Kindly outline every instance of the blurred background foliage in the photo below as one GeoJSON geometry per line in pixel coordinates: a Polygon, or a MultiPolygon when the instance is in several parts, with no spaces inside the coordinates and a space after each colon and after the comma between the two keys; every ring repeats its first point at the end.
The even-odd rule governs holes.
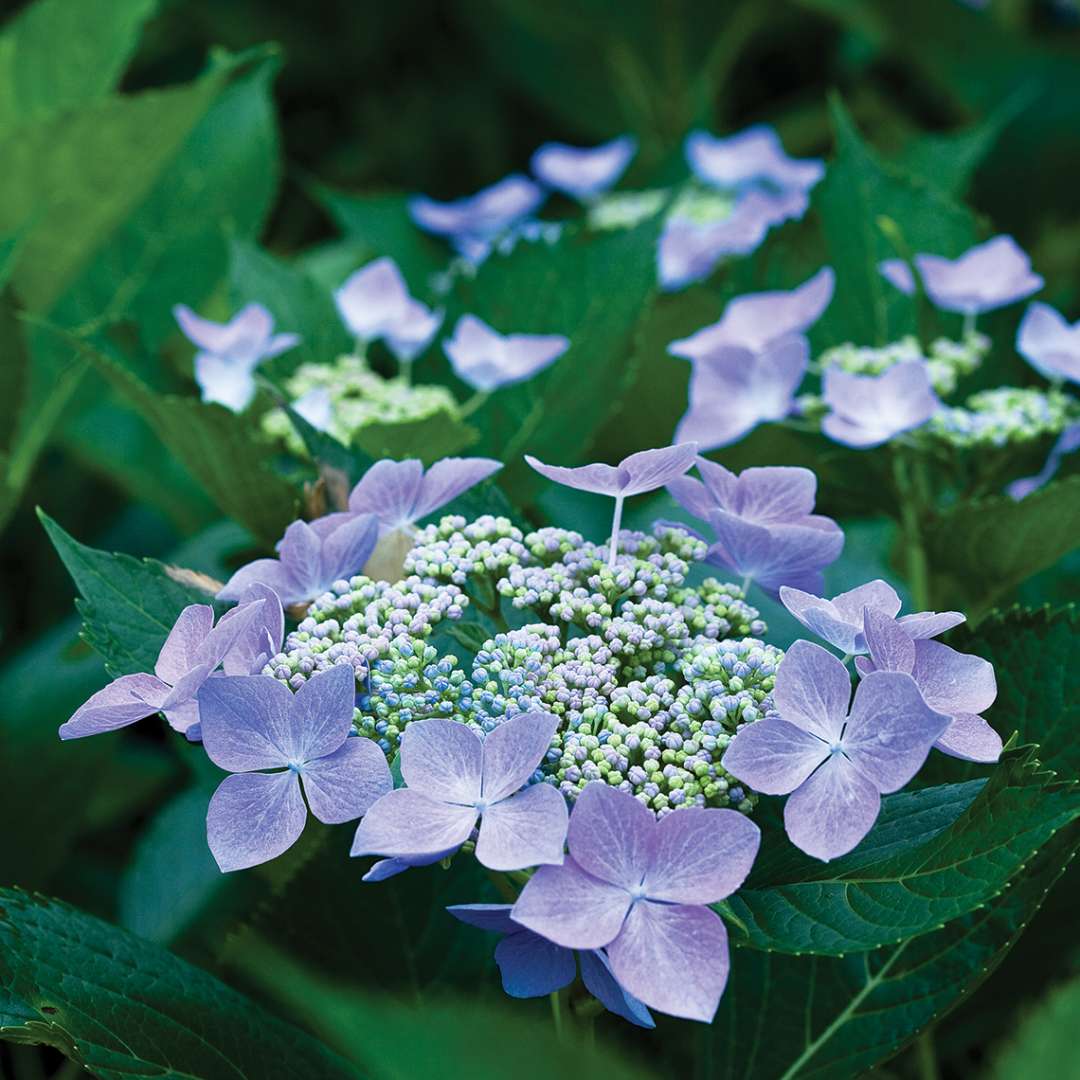
{"type": "MultiPolygon", "coordinates": [[[[77,636],[71,584],[32,511],[40,503],[73,535],[96,547],[153,556],[219,575],[252,534],[221,519],[206,475],[163,445],[190,420],[171,405],[148,417],[133,410],[121,379],[87,372],[68,341],[34,318],[89,338],[120,356],[150,389],[194,391],[169,310],[179,300],[221,315],[246,291],[273,307],[281,259],[332,282],[378,247],[350,233],[344,192],[364,195],[363,206],[399,208],[402,192],[455,198],[527,166],[530,153],[548,138],[586,145],[629,131],[642,143],[628,186],[662,183],[683,177],[681,140],[692,126],[724,134],[760,121],[776,125],[791,155],[832,157],[835,147],[834,90],[879,156],[973,209],[981,232],[1012,232],[1048,281],[1044,299],[1076,317],[1080,299],[1080,13],[1066,0],[993,0],[981,11],[950,0],[503,0],[294,3],[290,0],[128,0],[82,6],[79,34],[63,21],[71,4],[47,0],[33,20],[12,4],[4,41],[21,34],[27,72],[0,42],[0,347],[0,433],[2,542],[0,756],[1,883],[46,891],[169,947],[296,1016],[348,1055],[347,1012],[313,985],[303,1008],[266,974],[286,959],[261,951],[310,932],[311,919],[297,921],[330,842],[313,835],[296,860],[311,860],[303,898],[290,893],[293,863],[222,880],[206,851],[201,829],[209,776],[204,759],[140,729],[120,737],[59,746],[54,728],[104,680],[102,662],[77,636]]],[[[1055,1041],[1039,1007],[1065,1025],[1076,1010],[1080,949],[1072,915],[1078,878],[1071,871],[988,986],[939,1025],[934,1039],[943,1076],[1018,1075],[1011,1061],[1040,1061],[1036,1075],[1067,1075],[1049,1062],[1076,1049],[1055,1041]]],[[[743,264],[655,309],[636,334],[651,392],[602,428],[593,452],[606,460],[665,439],[685,400],[685,370],[662,355],[669,340],[717,317],[723,298],[829,262],[836,236],[812,222],[789,227],[743,264]]],[[[452,953],[426,920],[447,898],[418,891],[397,911],[417,937],[406,981],[395,931],[368,957],[360,986],[422,986],[437,973],[452,985],[496,987],[488,967],[452,953]]],[[[885,570],[891,535],[867,492],[866,519],[850,528],[847,564],[833,591],[885,570]]],[[[357,890],[354,879],[330,878],[316,901],[324,928],[347,906],[365,942],[386,917],[373,894],[357,890]]],[[[1074,554],[1025,584],[1019,598],[1031,604],[1075,599],[1080,567],[1074,554]]],[[[1018,310],[988,319],[988,330],[1005,343],[991,382],[1027,377],[1009,347],[1018,310]]],[[[350,942],[327,939],[309,957],[322,979],[349,977],[350,942]]],[[[760,433],[732,454],[735,464],[783,459],[782,437],[760,433]]],[[[932,1078],[917,1047],[885,1066],[879,1075],[932,1078]]],[[[0,1049],[0,1066],[33,1077],[30,1049],[0,1049]]],[[[409,235],[416,259],[433,258],[422,237],[409,235]]],[[[859,318],[860,298],[837,298],[859,318]]],[[[328,309],[327,348],[339,332],[328,309]]],[[[386,1013],[387,1031],[407,1023],[386,1013]]]]}

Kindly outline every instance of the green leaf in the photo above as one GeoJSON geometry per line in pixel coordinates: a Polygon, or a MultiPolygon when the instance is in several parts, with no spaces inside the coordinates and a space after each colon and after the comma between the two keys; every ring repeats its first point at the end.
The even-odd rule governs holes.
{"type": "Polygon", "coordinates": [[[104,95],[115,86],[137,44],[142,25],[157,7],[156,0],[115,0],[105,5],[88,5],[80,0],[36,0],[7,24],[0,36],[0,130],[39,121],[61,110],[78,107],[104,95]]]}
{"type": "Polygon", "coordinates": [[[418,457],[426,467],[444,457],[455,455],[474,444],[478,437],[476,430],[458,419],[445,409],[441,409],[421,419],[396,422],[378,422],[366,424],[353,435],[353,444],[372,459],[391,458],[399,460],[411,457],[418,457]]]}
{"type": "Polygon", "coordinates": [[[77,605],[84,622],[83,637],[105,660],[107,669],[112,676],[152,671],[161,647],[181,610],[190,604],[212,602],[210,595],[181,580],[164,565],[157,561],[101,551],[79,543],[39,508],[38,516],[82,597],[77,605]]]}
{"type": "Polygon", "coordinates": [[[268,1080],[312,1076],[334,1080],[358,1077],[357,1071],[306,1034],[284,1022],[212,976],[157,947],[60,902],[6,888],[0,890],[0,1037],[11,1041],[51,1045],[104,1080],[139,1080],[167,1076],[179,1078],[258,1077],[268,1080]]]}
{"type": "Polygon", "coordinates": [[[834,342],[852,340],[858,344],[886,344],[900,331],[910,330],[913,305],[879,274],[878,263],[897,255],[878,226],[878,218],[885,217],[901,225],[906,245],[914,251],[956,256],[976,242],[974,216],[931,185],[879,160],[860,136],[839,98],[834,97],[829,105],[836,136],[836,155],[814,196],[836,280],[835,296],[822,320],[822,333],[827,328],[834,342]],[[908,321],[902,323],[889,309],[898,302],[908,321]]]}
{"type": "Polygon", "coordinates": [[[1080,1022],[1080,979],[1076,979],[1050,992],[1034,1012],[1027,1015],[1004,1049],[999,1053],[987,1075],[988,1080],[1010,1080],[1021,1076],[1044,1077],[1066,1077],[1080,1075],[1080,1047],[1076,1035],[1080,1022]]]}
{"type": "Polygon", "coordinates": [[[1080,544],[1080,474],[1054,481],[1018,502],[1005,494],[965,500],[936,514],[925,526],[924,535],[930,567],[935,574],[946,576],[960,589],[960,598],[969,598],[984,611],[999,598],[1006,597],[1014,587],[1032,575],[1048,567],[1080,544]]]}
{"type": "MultiPolygon", "coordinates": [[[[925,842],[920,814],[911,814],[901,826],[891,825],[896,852],[868,862],[858,849],[848,858],[825,864],[805,860],[803,866],[792,866],[782,881],[765,887],[741,889],[730,901],[733,912],[748,929],[747,944],[769,951],[836,955],[865,950],[932,931],[994,898],[1052,835],[1080,815],[1080,785],[1076,781],[1052,782],[1029,748],[1007,752],[972,804],[950,825],[925,842]]],[[[918,793],[904,797],[911,807],[930,796],[918,793]]],[[[869,841],[871,849],[882,846],[881,839],[869,841]]]]}

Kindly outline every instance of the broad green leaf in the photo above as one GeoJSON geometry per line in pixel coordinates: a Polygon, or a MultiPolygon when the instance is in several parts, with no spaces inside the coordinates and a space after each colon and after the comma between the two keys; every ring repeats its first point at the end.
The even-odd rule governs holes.
{"type": "Polygon", "coordinates": [[[422,419],[392,423],[372,423],[366,425],[353,435],[353,444],[365,454],[375,459],[387,457],[399,460],[417,456],[427,467],[442,458],[459,454],[472,446],[479,437],[474,429],[445,410],[440,410],[422,419]]]}
{"type": "MultiPolygon", "coordinates": [[[[857,850],[847,859],[825,864],[807,860],[782,880],[763,888],[745,888],[730,899],[731,909],[745,928],[745,942],[757,948],[778,952],[841,955],[927,933],[993,899],[1053,834],[1080,815],[1080,785],[1073,779],[1052,783],[1053,774],[1043,771],[1031,748],[1006,752],[983,789],[956,821],[926,842],[917,815],[902,830],[895,854],[868,863],[857,850]]],[[[920,796],[906,796],[914,803],[920,796]]]]}
{"type": "Polygon", "coordinates": [[[1071,1077],[1080,1075],[1080,1047],[1076,1035],[1080,1022],[1080,978],[1050,991],[1035,1012],[1027,1015],[996,1058],[988,1074],[988,1080],[1012,1080],[1020,1076],[1043,1077],[1071,1077]]]}
{"type": "Polygon", "coordinates": [[[84,622],[83,637],[105,660],[108,671],[113,676],[152,671],[160,649],[181,610],[191,603],[211,603],[211,595],[178,578],[176,573],[157,561],[101,551],[79,543],[40,509],[39,518],[83,599],[76,603],[84,622]]]}
{"type": "Polygon", "coordinates": [[[978,909],[933,932],[869,952],[839,957],[796,957],[740,948],[732,956],[731,977],[714,1022],[688,1050],[707,1057],[713,1067],[708,1075],[737,1080],[849,1080],[892,1056],[920,1032],[973,992],[1000,963],[1074,855],[1080,838],[1076,824],[1055,836],[1002,893],[978,909]]]}
{"type": "Polygon", "coordinates": [[[115,87],[137,43],[142,24],[156,10],[157,0],[110,0],[108,4],[94,5],[78,0],[35,0],[6,25],[0,37],[0,131],[41,120],[63,109],[76,108],[102,96],[115,87]]]}
{"type": "Polygon", "coordinates": [[[880,161],[860,136],[839,98],[833,98],[830,108],[836,136],[836,154],[813,197],[824,228],[829,263],[837,273],[834,298],[822,320],[836,342],[851,340],[860,345],[884,344],[910,328],[912,304],[906,300],[900,308],[908,318],[904,323],[891,316],[890,306],[898,303],[899,292],[879,274],[878,263],[897,254],[879,227],[878,218],[887,218],[901,227],[905,244],[912,250],[954,257],[976,242],[974,216],[927,182],[880,161]]]}
{"type": "Polygon", "coordinates": [[[959,590],[959,599],[969,598],[969,612],[976,604],[982,612],[1024,580],[1051,565],[1080,544],[1080,474],[1053,481],[1018,502],[1005,494],[965,500],[936,514],[925,526],[925,543],[932,573],[947,578],[959,590]]]}
{"type": "Polygon", "coordinates": [[[311,1037],[283,1021],[207,973],[152,944],[60,902],[6,888],[0,890],[0,1039],[53,1046],[103,1080],[140,1080],[167,1076],[181,1078],[258,1077],[267,1080],[313,1076],[333,1080],[358,1077],[358,1072],[311,1037]]]}

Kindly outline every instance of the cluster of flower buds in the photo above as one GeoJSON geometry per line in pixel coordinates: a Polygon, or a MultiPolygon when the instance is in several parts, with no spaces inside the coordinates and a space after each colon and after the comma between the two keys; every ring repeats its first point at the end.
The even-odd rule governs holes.
{"type": "Polygon", "coordinates": [[[1070,425],[1080,420],[1080,404],[1075,397],[1059,389],[999,387],[977,393],[968,398],[965,407],[945,407],[935,414],[920,433],[920,437],[962,448],[1000,448],[1057,436],[1070,425]]]}
{"type": "Polygon", "coordinates": [[[415,545],[405,558],[405,573],[436,581],[463,585],[470,577],[487,574],[495,578],[530,557],[523,541],[523,534],[508,518],[484,515],[469,524],[463,516],[446,516],[437,524],[428,526],[418,531],[415,545]]]}

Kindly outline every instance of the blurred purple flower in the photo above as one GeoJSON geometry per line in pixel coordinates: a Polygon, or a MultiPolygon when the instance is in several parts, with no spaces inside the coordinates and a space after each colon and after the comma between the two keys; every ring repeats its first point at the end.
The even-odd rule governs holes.
{"type": "Polygon", "coordinates": [[[281,606],[273,592],[256,590],[243,596],[244,603],[224,615],[214,627],[214,611],[210,605],[189,605],[180,612],[160,651],[153,674],[140,673],[121,676],[90,697],[59,730],[60,739],[75,739],[121,728],[160,711],[174,729],[187,735],[199,722],[196,692],[221,664],[228,674],[247,674],[264,663],[280,646],[283,629],[281,606]]]}
{"type": "Polygon", "coordinates": [[[476,391],[489,393],[502,387],[527,380],[557,360],[570,346],[570,340],[563,335],[519,334],[501,335],[474,315],[464,315],[458,321],[450,338],[443,341],[443,348],[456,375],[476,391]]]}
{"type": "Polygon", "coordinates": [[[504,990],[510,996],[520,998],[546,996],[570,984],[576,975],[579,961],[585,987],[609,1010],[640,1027],[651,1028],[655,1025],[646,1007],[619,986],[611,972],[609,962],[602,950],[583,950],[579,952],[555,944],[510,919],[511,905],[470,904],[450,906],[446,909],[462,922],[490,932],[504,935],[495,950],[495,960],[500,969],[504,990]]]}
{"type": "Polygon", "coordinates": [[[881,795],[899,790],[918,772],[931,748],[949,725],[949,717],[928,707],[910,674],[874,671],[859,682],[849,716],[850,676],[843,662],[818,645],[797,640],[787,652],[777,674],[773,698],[778,717],[766,717],[740,727],[721,760],[724,769],[763,795],[790,795],[783,812],[788,836],[797,847],[824,862],[851,851],[870,830],[879,814],[881,795]]]}
{"type": "MultiPolygon", "coordinates": [[[[900,597],[888,583],[879,578],[827,600],[799,589],[786,586],[779,589],[780,600],[791,614],[803,625],[846,655],[865,654],[868,650],[864,629],[864,615],[867,610],[879,611],[891,618],[897,617],[901,607],[900,597]]],[[[965,621],[964,615],[958,612],[920,612],[901,617],[898,622],[912,639],[932,638],[965,621]]]]}
{"type": "Polygon", "coordinates": [[[822,432],[835,441],[854,448],[870,448],[883,444],[896,435],[921,426],[940,408],[941,403],[933,389],[927,367],[920,361],[905,361],[894,365],[879,375],[856,375],[831,366],[826,369],[823,379],[823,400],[832,410],[822,421],[822,432]]]}
{"type": "MultiPolygon", "coordinates": [[[[917,254],[913,259],[930,300],[940,309],[973,316],[1016,302],[1041,289],[1044,283],[1043,278],[1032,271],[1029,258],[1010,236],[1001,235],[972,248],[954,260],[931,254],[917,254]]],[[[908,295],[914,294],[915,286],[910,266],[902,260],[892,259],[880,263],[879,270],[890,283],[908,295]]]]}
{"type": "Polygon", "coordinates": [[[776,130],[769,125],[758,124],[723,139],[699,130],[687,135],[684,148],[687,161],[694,174],[704,183],[723,189],[737,189],[753,184],[765,184],[780,190],[808,191],[821,180],[825,173],[824,163],[816,159],[793,159],[786,154],[776,130]]]}
{"type": "Polygon", "coordinates": [[[252,584],[260,583],[274,590],[285,606],[306,602],[328,591],[336,581],[359,574],[374,549],[378,539],[378,521],[373,514],[352,517],[322,535],[306,522],[296,521],[289,526],[278,545],[279,557],[254,560],[237,570],[217,595],[219,599],[235,599],[252,584]]]}
{"type": "Polygon", "coordinates": [[[1035,302],[1030,304],[1019,326],[1016,344],[1017,351],[1045,378],[1052,381],[1064,379],[1080,383],[1080,321],[1070,325],[1059,312],[1045,303],[1035,302]]]}
{"type": "Polygon", "coordinates": [[[627,168],[637,151],[637,140],[630,136],[622,136],[595,147],[581,148],[554,142],[543,144],[533,155],[530,163],[533,174],[545,185],[582,201],[586,201],[605,192],[615,185],[627,168]]]}
{"type": "Polygon", "coordinates": [[[325,387],[316,387],[309,390],[291,404],[291,408],[314,428],[319,431],[326,432],[329,428],[333,419],[333,407],[329,389],[325,387]]]}
{"type": "Polygon", "coordinates": [[[368,738],[351,737],[356,688],[352,667],[338,666],[310,677],[295,694],[272,676],[227,676],[207,681],[198,694],[205,750],[214,763],[231,773],[216,789],[206,816],[210,850],[223,873],[267,862],[284,852],[298,839],[308,818],[303,796],[315,817],[329,825],[355,820],[392,787],[391,773],[381,749],[368,738]]]}
{"type": "Polygon", "coordinates": [[[668,482],[668,492],[689,512],[711,524],[717,539],[709,550],[705,561],[730,570],[775,593],[781,586],[795,584],[814,592],[820,589],[823,579],[821,570],[840,556],[845,536],[833,519],[812,513],[816,496],[816,477],[811,470],[794,467],[750,467],[737,476],[719,464],[699,457],[697,467],[701,481],[685,476],[668,482]]]}
{"type": "Polygon", "coordinates": [[[413,298],[394,260],[384,257],[375,260],[352,274],[334,294],[335,304],[350,334],[364,343],[383,339],[400,362],[411,362],[429,344],[442,323],[443,312],[433,312],[421,302],[413,298]]]}
{"type": "Polygon", "coordinates": [[[480,820],[475,856],[482,865],[494,870],[516,870],[541,864],[562,862],[568,812],[563,797],[553,786],[537,782],[526,787],[548,750],[559,722],[556,716],[546,713],[521,713],[503,722],[483,739],[465,723],[440,719],[415,720],[405,727],[400,746],[400,770],[407,786],[386,794],[373,805],[359,825],[351,852],[353,856],[375,854],[408,860],[452,852],[467,840],[480,820]]]}
{"type": "Polygon", "coordinates": [[[513,174],[473,195],[448,202],[440,202],[421,195],[409,199],[408,208],[413,221],[421,228],[434,234],[447,237],[468,257],[482,257],[488,251],[491,242],[518,222],[534,213],[544,201],[545,195],[543,189],[523,175],[513,174]]]}
{"type": "Polygon", "coordinates": [[[602,783],[587,784],[576,801],[568,832],[569,855],[559,867],[540,867],[526,885],[510,914],[515,922],[566,949],[606,949],[612,974],[623,989],[647,1006],[677,1016],[710,1023],[726,983],[728,971],[727,935],[721,918],[705,905],[724,899],[741,885],[755,860],[760,840],[759,828],[735,810],[695,808],[677,810],[659,819],[631,795],[602,783]]]}
{"type": "Polygon", "coordinates": [[[825,267],[801,285],[790,291],[770,291],[736,297],[727,304],[721,319],[684,339],[673,341],[668,347],[668,354],[706,364],[714,357],[724,357],[726,348],[734,346],[757,353],[782,338],[795,334],[802,334],[820,318],[832,299],[836,276],[830,267],[825,267]]]}
{"type": "Polygon", "coordinates": [[[694,364],[690,379],[687,410],[676,427],[675,438],[681,441],[692,440],[705,452],[737,442],[761,423],[786,419],[794,409],[795,395],[809,365],[809,343],[803,335],[793,335],[771,342],[761,353],[735,345],[720,346],[710,351],[707,359],[694,364]]]}
{"type": "Polygon", "coordinates": [[[1008,485],[1006,491],[1013,499],[1020,500],[1044,486],[1053,478],[1064,458],[1080,449],[1080,423],[1073,423],[1062,432],[1049,454],[1042,470],[1036,475],[1019,479],[1008,485]]]}
{"type": "Polygon", "coordinates": [[[300,341],[299,336],[293,333],[273,334],[273,317],[263,305],[251,302],[241,309],[228,323],[220,324],[202,318],[185,305],[175,305],[173,313],[183,333],[198,350],[194,362],[194,374],[204,401],[219,403],[235,412],[243,411],[255,394],[254,370],[262,362],[296,346],[300,341]]]}
{"type": "Polygon", "coordinates": [[[883,611],[867,610],[865,635],[871,657],[857,656],[856,666],[861,676],[867,677],[873,672],[902,672],[912,677],[928,707],[951,718],[950,724],[933,745],[948,755],[975,762],[997,762],[1002,750],[1002,739],[979,713],[991,706],[998,695],[993,665],[979,657],[961,653],[937,641],[913,638],[906,626],[883,611]]]}

